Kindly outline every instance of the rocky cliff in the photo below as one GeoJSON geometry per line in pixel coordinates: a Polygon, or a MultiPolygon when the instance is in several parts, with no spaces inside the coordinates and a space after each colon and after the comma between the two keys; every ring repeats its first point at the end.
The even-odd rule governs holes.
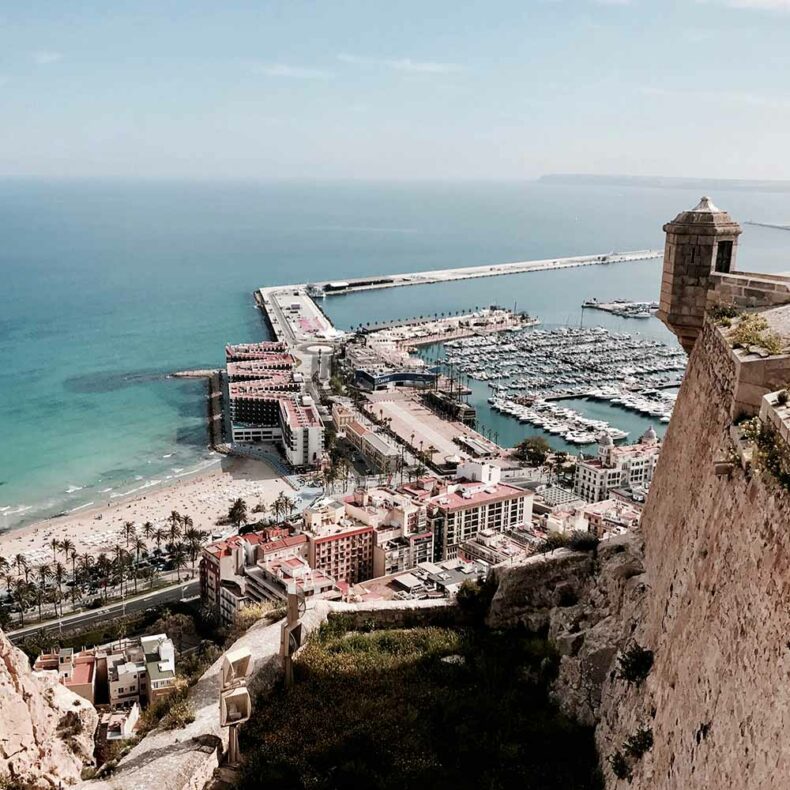
{"type": "Polygon", "coordinates": [[[98,716],[92,705],[60,684],[53,673],[33,673],[24,653],[10,643],[0,630],[0,776],[10,781],[11,786],[56,787],[74,784],[78,781],[83,765],[93,763],[93,735],[98,724],[98,716]]]}

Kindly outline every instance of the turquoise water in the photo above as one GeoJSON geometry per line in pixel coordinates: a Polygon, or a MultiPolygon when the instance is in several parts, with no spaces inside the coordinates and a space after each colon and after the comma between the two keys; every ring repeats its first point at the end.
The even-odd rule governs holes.
{"type": "MultiPolygon", "coordinates": [[[[251,299],[252,289],[269,284],[662,246],[661,224],[697,201],[698,191],[534,184],[204,183],[108,181],[6,181],[0,188],[0,528],[105,499],[212,462],[206,447],[202,383],[165,378],[173,370],[220,365],[224,342],[261,338],[265,333],[251,299]]],[[[579,303],[586,297],[653,298],[658,292],[660,262],[654,261],[366,293],[326,300],[327,311],[341,326],[497,302],[534,311],[548,324],[579,323],[579,303]]],[[[790,233],[746,226],[739,266],[770,271],[790,270],[790,233]]],[[[716,201],[740,219],[790,221],[790,195],[735,192],[714,194],[716,201]]],[[[585,321],[617,328],[635,325],[610,316],[586,314],[585,321]]],[[[667,337],[660,323],[639,322],[639,331],[667,337]]]]}

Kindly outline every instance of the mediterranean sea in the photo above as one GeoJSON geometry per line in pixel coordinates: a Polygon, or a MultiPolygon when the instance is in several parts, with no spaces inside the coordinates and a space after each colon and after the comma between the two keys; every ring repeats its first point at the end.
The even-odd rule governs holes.
{"type": "MultiPolygon", "coordinates": [[[[173,370],[222,365],[224,343],[266,337],[250,292],[264,285],[664,246],[661,225],[697,202],[703,190],[540,183],[419,183],[64,181],[4,180],[0,187],[0,530],[161,484],[217,461],[207,447],[203,382],[168,379],[173,370]]],[[[546,326],[580,323],[580,303],[587,297],[657,299],[661,262],[582,268],[363,293],[326,299],[324,307],[340,328],[381,319],[430,314],[492,303],[517,306],[539,317],[546,326]]],[[[790,232],[744,225],[738,268],[775,272],[790,269],[790,232]]],[[[790,194],[734,191],[713,193],[713,200],[740,221],[790,222],[790,194]]],[[[658,320],[631,321],[586,311],[585,323],[672,340],[658,320]]],[[[482,419],[508,420],[490,426],[506,444],[526,435],[526,427],[495,414],[482,419]]],[[[474,397],[484,405],[487,388],[474,397]]]]}

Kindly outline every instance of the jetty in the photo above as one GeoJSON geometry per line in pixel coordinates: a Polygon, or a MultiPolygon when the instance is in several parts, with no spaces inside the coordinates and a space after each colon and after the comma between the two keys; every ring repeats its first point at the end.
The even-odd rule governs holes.
{"type": "Polygon", "coordinates": [[[322,297],[359,291],[414,285],[421,285],[495,276],[587,266],[623,263],[632,263],[661,258],[664,252],[656,250],[640,250],[628,252],[613,252],[601,254],[537,260],[433,270],[389,275],[379,275],[353,279],[316,282],[305,285],[310,295],[322,297]]]}

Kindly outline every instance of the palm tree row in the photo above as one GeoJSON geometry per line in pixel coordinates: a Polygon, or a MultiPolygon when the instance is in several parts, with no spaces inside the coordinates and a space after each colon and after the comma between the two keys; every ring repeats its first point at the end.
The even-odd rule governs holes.
{"type": "MultiPolygon", "coordinates": [[[[195,528],[191,518],[173,511],[168,519],[166,528],[156,528],[150,521],[143,524],[140,536],[132,522],[125,522],[122,532],[123,546],[119,541],[109,554],[103,552],[95,556],[89,553],[78,554],[72,541],[68,538],[61,541],[53,539],[50,544],[53,554],[52,561],[32,566],[23,554],[17,554],[11,561],[0,555],[0,576],[5,584],[7,597],[18,610],[23,625],[26,611],[36,606],[41,620],[44,604],[52,604],[56,615],[63,615],[63,601],[70,593],[64,593],[64,586],[71,587],[72,604],[76,605],[77,597],[99,591],[101,600],[107,601],[110,587],[118,587],[122,598],[128,593],[130,584],[135,594],[138,590],[138,581],[148,579],[152,588],[157,573],[156,567],[144,561],[153,554],[167,560],[176,572],[177,582],[181,581],[180,571],[190,563],[193,571],[202,546],[208,536],[207,532],[195,528]],[[59,553],[70,563],[70,569],[58,559],[59,553]],[[155,541],[156,549],[153,553],[149,551],[149,540],[155,541]],[[166,544],[164,555],[161,549],[162,543],[166,544]]],[[[8,620],[7,612],[1,608],[8,620]]]]}

